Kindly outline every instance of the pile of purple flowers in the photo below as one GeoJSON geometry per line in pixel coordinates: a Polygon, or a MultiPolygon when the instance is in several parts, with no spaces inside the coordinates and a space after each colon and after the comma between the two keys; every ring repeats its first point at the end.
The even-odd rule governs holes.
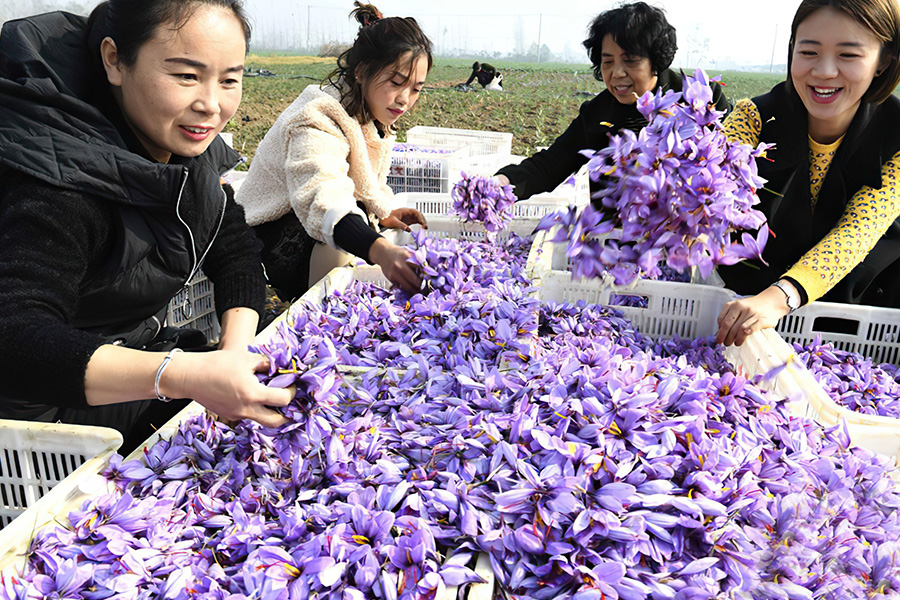
{"type": "Polygon", "coordinates": [[[807,345],[793,344],[795,350],[806,366],[833,400],[839,405],[855,412],[871,415],[896,418],[900,418],[900,384],[896,379],[897,367],[889,364],[877,365],[870,360],[855,353],[835,349],[832,344],[823,343],[819,339],[807,345]]]}
{"type": "Polygon", "coordinates": [[[357,281],[344,291],[332,293],[322,305],[298,304],[278,326],[280,333],[257,350],[273,358],[271,375],[283,371],[286,382],[314,365],[337,363],[350,366],[407,368],[422,362],[453,370],[470,363],[489,364],[508,364],[521,362],[537,329],[538,303],[525,272],[527,242],[513,236],[502,246],[487,243],[431,238],[422,230],[414,234],[417,247],[411,250],[410,262],[418,266],[425,289],[411,297],[398,290],[388,293],[376,284],[357,281]]]}
{"type": "Polygon", "coordinates": [[[545,216],[540,229],[562,225],[554,241],[567,243],[567,253],[573,264],[573,277],[599,277],[608,272],[618,284],[628,284],[640,277],[658,278],[661,262],[680,273],[696,265],[704,278],[719,264],[733,264],[746,258],[760,258],[769,234],[764,215],[753,208],[759,201],[756,191],[765,183],[757,174],[755,159],[764,155],[766,144],[755,149],[727,141],[721,129],[721,113],[713,108],[709,79],[701,69],[685,78],[683,92],[646,92],[637,102],[637,108],[650,123],[637,135],[626,129],[611,138],[609,146],[595,153],[588,149],[590,178],[601,181],[601,190],[595,194],[594,203],[579,213],[574,210],[545,216]],[[748,234],[749,230],[759,230],[756,238],[748,234]],[[733,239],[741,231],[740,241],[733,239]]]}
{"type": "Polygon", "coordinates": [[[850,446],[845,431],[790,417],[784,404],[733,372],[712,339],[651,341],[613,309],[590,305],[529,303],[519,257],[478,245],[432,239],[418,260],[469,273],[448,278],[415,296],[361,287],[365,297],[333,299],[264,347],[275,365],[266,379],[271,385],[297,384],[298,393],[288,412],[293,422],[276,431],[245,421],[232,430],[203,416],[185,423],[175,436],[148,449],[142,461],[112,461],[107,474],[121,490],[88,503],[70,516],[71,527],[47,526],[37,533],[23,577],[0,580],[0,599],[149,597],[215,600],[318,598],[340,600],[434,599],[448,587],[480,581],[470,565],[477,554],[486,553],[506,598],[678,600],[724,597],[737,599],[890,598],[900,593],[900,497],[885,459],[850,446]],[[355,378],[342,376],[336,364],[356,352],[374,352],[394,368],[374,368],[355,378]],[[458,260],[455,252],[471,253],[484,261],[458,260]],[[475,316],[489,321],[487,330],[477,327],[475,316]],[[500,340],[501,326],[516,334],[500,340]]]}
{"type": "Polygon", "coordinates": [[[433,146],[421,146],[413,144],[397,142],[392,147],[392,152],[401,153],[413,152],[417,153],[440,154],[448,154],[456,151],[452,148],[433,146]]]}
{"type": "Polygon", "coordinates": [[[461,180],[454,185],[451,194],[453,201],[453,214],[457,215],[465,222],[476,222],[483,223],[486,231],[490,233],[500,231],[511,218],[513,205],[516,201],[512,185],[502,185],[493,177],[474,176],[470,177],[463,172],[461,176],[461,180]]]}

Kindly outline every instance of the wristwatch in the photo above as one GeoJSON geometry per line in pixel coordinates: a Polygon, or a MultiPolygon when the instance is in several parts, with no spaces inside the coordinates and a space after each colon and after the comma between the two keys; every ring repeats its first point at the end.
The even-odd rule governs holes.
{"type": "Polygon", "coordinates": [[[785,295],[785,300],[790,312],[797,310],[800,306],[800,299],[793,289],[793,286],[789,286],[785,280],[779,280],[771,284],[781,290],[785,295]]]}

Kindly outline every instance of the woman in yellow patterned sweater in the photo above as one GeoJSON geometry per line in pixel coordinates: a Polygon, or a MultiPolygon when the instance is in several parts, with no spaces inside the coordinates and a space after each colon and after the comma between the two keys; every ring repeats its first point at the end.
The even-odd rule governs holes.
{"type": "Polygon", "coordinates": [[[759,172],[768,182],[759,193],[771,232],[763,259],[719,269],[728,287],[746,296],[725,306],[719,316],[718,342],[740,345],[751,332],[775,325],[779,319],[800,305],[817,300],[900,307],[900,101],[891,94],[900,79],[900,11],[895,0],[803,0],[795,15],[791,30],[787,80],[763,96],[739,102],[725,123],[726,136],[756,146],[760,141],[775,144],[758,162],[759,172]]]}

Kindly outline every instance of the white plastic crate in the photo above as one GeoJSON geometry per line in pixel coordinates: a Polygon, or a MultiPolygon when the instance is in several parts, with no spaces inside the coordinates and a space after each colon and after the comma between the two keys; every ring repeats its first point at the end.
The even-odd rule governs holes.
{"type": "Polygon", "coordinates": [[[503,154],[483,154],[478,155],[459,157],[454,160],[451,165],[451,190],[453,185],[462,179],[463,172],[470,177],[478,176],[481,177],[491,177],[495,175],[498,170],[508,165],[520,163],[525,157],[519,155],[503,154]]]}
{"type": "Polygon", "coordinates": [[[383,274],[380,267],[364,264],[362,265],[337,267],[333,269],[323,278],[311,287],[286,310],[276,318],[261,332],[257,335],[254,343],[261,344],[268,342],[278,335],[278,324],[286,318],[290,324],[296,311],[301,311],[305,305],[321,306],[325,298],[337,291],[344,291],[356,280],[372,282],[388,290],[392,285],[383,274]]]}
{"type": "Polygon", "coordinates": [[[202,331],[210,343],[218,342],[221,330],[215,309],[213,283],[199,270],[186,286],[170,301],[166,320],[166,324],[175,327],[188,327],[202,331]]]}
{"type": "MultiPolygon", "coordinates": [[[[428,228],[424,230],[428,236],[441,239],[452,238],[470,241],[487,241],[488,234],[482,223],[466,223],[455,217],[428,217],[428,228]]],[[[539,223],[539,219],[513,219],[501,230],[494,233],[494,243],[502,243],[509,239],[513,234],[523,237],[531,235],[539,223]]],[[[398,232],[395,238],[397,245],[408,245],[411,241],[411,237],[404,232],[398,232]]]]}
{"type": "Polygon", "coordinates": [[[467,154],[468,150],[463,148],[442,147],[405,144],[397,144],[391,154],[391,166],[386,182],[395,194],[410,192],[427,193],[449,193],[453,183],[451,179],[451,162],[467,154]]]}
{"type": "Polygon", "coordinates": [[[726,289],[693,284],[645,280],[638,280],[631,287],[613,286],[607,281],[598,279],[572,280],[568,272],[545,271],[536,275],[539,284],[539,296],[542,301],[566,302],[573,303],[580,300],[595,304],[609,304],[611,295],[636,297],[644,300],[645,307],[627,306],[616,306],[644,335],[654,338],[693,338],[714,335],[717,330],[716,319],[724,304],[736,298],[735,294],[726,289]]]}
{"type": "MultiPolygon", "coordinates": [[[[69,513],[83,505],[87,501],[98,498],[101,494],[114,493],[115,484],[105,479],[101,474],[108,464],[109,457],[118,444],[105,455],[96,457],[85,463],[7,527],[0,530],[0,581],[21,574],[29,547],[37,530],[46,525],[66,524],[69,513]]],[[[485,583],[467,585],[463,591],[452,585],[442,589],[434,600],[490,600],[493,596],[495,580],[487,553],[480,553],[474,569],[485,579],[485,583]]],[[[181,424],[190,418],[203,413],[206,409],[193,401],[150,437],[147,441],[124,458],[123,462],[138,460],[145,462],[146,451],[162,439],[171,438],[178,430],[181,424]]],[[[344,266],[343,271],[353,271],[344,266]]]]}
{"type": "Polygon", "coordinates": [[[92,459],[103,461],[122,444],[122,435],[112,428],[10,420],[0,420],[0,527],[4,527],[31,506],[61,481],[73,473],[83,464],[92,459]]]}
{"type": "MultiPolygon", "coordinates": [[[[542,194],[524,201],[516,202],[512,209],[512,220],[523,219],[532,219],[539,221],[541,217],[549,213],[567,209],[575,201],[574,196],[542,194]]],[[[450,217],[453,204],[451,194],[435,194],[407,193],[395,195],[395,200],[399,206],[405,206],[419,210],[429,221],[436,217],[450,217]]]]}
{"type": "MultiPolygon", "coordinates": [[[[98,427],[70,425],[28,423],[29,432],[20,435],[15,443],[22,448],[28,448],[34,454],[56,453],[62,461],[69,462],[75,457],[86,456],[87,460],[31,505],[6,527],[0,530],[0,578],[18,573],[24,565],[27,550],[36,531],[47,524],[66,523],[68,514],[88,500],[114,491],[116,486],[101,475],[113,454],[121,445],[122,437],[116,430],[98,427]],[[47,430],[39,432],[35,429],[47,430]]],[[[189,416],[206,410],[201,406],[192,402],[125,459],[127,461],[142,458],[144,451],[162,437],[171,437],[179,423],[189,416]]],[[[8,431],[7,423],[22,423],[14,421],[0,421],[0,447],[5,447],[7,438],[12,439],[8,431]]]]}
{"type": "Polygon", "coordinates": [[[512,142],[512,133],[424,126],[414,126],[406,132],[406,139],[409,144],[458,148],[467,147],[470,155],[491,154],[511,154],[512,142]]]}
{"type": "Polygon", "coordinates": [[[820,335],[823,342],[829,342],[841,350],[855,353],[870,359],[877,364],[884,363],[900,364],[900,310],[887,308],[824,302],[813,302],[782,318],[776,327],[776,331],[789,343],[797,342],[804,345],[812,342],[820,335]]]}
{"type": "MultiPolygon", "coordinates": [[[[513,214],[518,217],[541,217],[548,213],[566,209],[569,205],[584,206],[590,202],[589,182],[587,168],[585,164],[572,178],[572,182],[564,181],[552,191],[534,195],[527,199],[516,203],[513,214]]],[[[500,169],[508,165],[520,163],[525,157],[517,155],[493,154],[455,158],[451,164],[451,191],[454,184],[462,179],[462,172],[469,176],[492,177],[500,169]]]]}

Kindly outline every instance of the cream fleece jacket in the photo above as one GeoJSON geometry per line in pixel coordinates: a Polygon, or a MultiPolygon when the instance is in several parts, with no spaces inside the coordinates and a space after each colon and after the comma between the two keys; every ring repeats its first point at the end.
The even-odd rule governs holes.
{"type": "Polygon", "coordinates": [[[339,100],[339,91],[332,86],[309,85],[278,118],[259,145],[246,178],[236,194],[236,201],[244,207],[247,223],[252,226],[273,221],[293,210],[310,236],[335,248],[333,237],[334,226],[345,216],[352,213],[360,214],[368,223],[368,218],[356,204],[361,203],[369,213],[380,219],[388,215],[394,207],[393,193],[386,183],[389,170],[394,136],[380,137],[373,121],[362,124],[346,112],[339,100]]]}

